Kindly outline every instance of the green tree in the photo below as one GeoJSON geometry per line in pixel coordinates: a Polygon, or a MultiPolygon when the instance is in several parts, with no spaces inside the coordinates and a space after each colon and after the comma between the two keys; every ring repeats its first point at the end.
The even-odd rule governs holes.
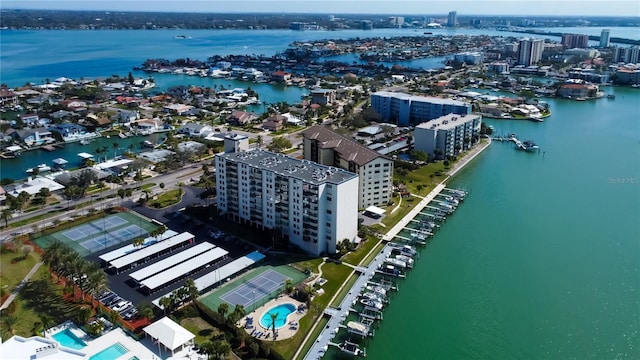
{"type": "Polygon", "coordinates": [[[199,291],[193,279],[189,278],[187,278],[185,282],[185,291],[188,299],[192,304],[195,310],[197,311],[196,302],[197,298],[199,295],[199,291]]]}
{"type": "Polygon", "coordinates": [[[99,267],[91,267],[87,275],[87,286],[89,290],[92,297],[92,305],[94,309],[97,307],[97,299],[101,292],[107,289],[108,282],[107,277],[104,271],[99,267]]]}
{"type": "Polygon", "coordinates": [[[275,326],[277,318],[279,314],[278,312],[273,312],[275,313],[269,313],[269,315],[271,319],[272,334],[273,342],[275,342],[276,334],[276,328],[275,326]]]}
{"type": "Polygon", "coordinates": [[[218,314],[220,314],[224,318],[229,310],[229,305],[226,303],[224,302],[220,304],[219,305],[217,309],[218,314]]]}
{"type": "Polygon", "coordinates": [[[46,336],[46,332],[54,325],[54,321],[52,317],[46,314],[40,314],[39,316],[41,327],[42,325],[43,331],[43,335],[46,336]]]}
{"type": "Polygon", "coordinates": [[[292,147],[292,143],[287,139],[281,136],[273,138],[271,144],[269,144],[268,148],[270,151],[277,152],[281,152],[292,147]]]}
{"type": "Polygon", "coordinates": [[[7,207],[0,212],[0,220],[4,220],[6,228],[8,225],[8,220],[12,218],[12,215],[13,211],[7,207]]]}

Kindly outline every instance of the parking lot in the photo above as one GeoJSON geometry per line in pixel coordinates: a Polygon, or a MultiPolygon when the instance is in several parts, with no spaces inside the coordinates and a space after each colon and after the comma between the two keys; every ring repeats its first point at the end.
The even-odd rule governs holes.
{"type": "MultiPolygon", "coordinates": [[[[138,269],[134,268],[117,274],[108,274],[108,284],[110,292],[104,292],[100,298],[101,303],[108,307],[119,312],[126,321],[135,318],[135,306],[144,302],[150,302],[184,285],[184,278],[154,293],[147,295],[136,288],[130,274],[138,269]]],[[[184,214],[180,211],[167,214],[165,224],[169,228],[179,233],[187,231],[196,236],[193,246],[206,241],[229,251],[228,257],[215,265],[222,266],[254,250],[254,247],[233,236],[227,234],[213,227],[193,219],[184,214]]],[[[126,244],[120,244],[102,251],[87,256],[88,260],[100,262],[99,255],[110,251],[126,244]]],[[[149,261],[145,266],[151,265],[176,253],[172,252],[149,261]]],[[[211,272],[211,268],[205,268],[188,277],[196,278],[211,272]]]]}

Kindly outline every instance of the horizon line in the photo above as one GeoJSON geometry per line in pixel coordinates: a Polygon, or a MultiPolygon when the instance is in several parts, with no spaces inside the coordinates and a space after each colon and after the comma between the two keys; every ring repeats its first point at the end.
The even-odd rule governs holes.
{"type": "MultiPolygon", "coordinates": [[[[368,13],[346,12],[331,12],[277,11],[263,11],[259,12],[235,11],[216,12],[208,11],[180,11],[158,10],[120,10],[98,9],[71,9],[17,8],[0,9],[0,13],[6,11],[31,11],[74,12],[98,12],[102,13],[106,12],[123,13],[155,13],[178,14],[216,14],[223,15],[227,14],[231,15],[248,14],[246,15],[257,14],[285,14],[294,15],[298,14],[305,15],[349,15],[378,16],[382,15],[387,16],[391,15],[396,16],[425,16],[429,15],[440,16],[447,16],[449,13],[427,13],[413,14],[391,13],[368,13]]],[[[476,14],[472,13],[464,14],[457,13],[458,17],[478,16],[485,17],[536,17],[555,18],[578,17],[601,18],[636,18],[640,20],[640,16],[634,15],[595,15],[577,14],[567,15],[523,14],[476,14]]]]}

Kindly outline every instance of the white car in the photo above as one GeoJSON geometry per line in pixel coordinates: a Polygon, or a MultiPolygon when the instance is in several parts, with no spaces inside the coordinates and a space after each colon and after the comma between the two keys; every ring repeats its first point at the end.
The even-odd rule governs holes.
{"type": "Polygon", "coordinates": [[[121,301],[112,307],[112,311],[113,310],[118,312],[123,310],[132,305],[133,304],[129,301],[121,301]]]}

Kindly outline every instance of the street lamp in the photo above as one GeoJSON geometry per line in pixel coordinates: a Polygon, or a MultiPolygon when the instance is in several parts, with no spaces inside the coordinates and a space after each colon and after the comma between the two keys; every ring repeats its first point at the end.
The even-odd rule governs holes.
{"type": "Polygon", "coordinates": [[[256,310],[255,297],[255,290],[252,290],[253,300],[253,308],[254,312],[256,310]]]}

